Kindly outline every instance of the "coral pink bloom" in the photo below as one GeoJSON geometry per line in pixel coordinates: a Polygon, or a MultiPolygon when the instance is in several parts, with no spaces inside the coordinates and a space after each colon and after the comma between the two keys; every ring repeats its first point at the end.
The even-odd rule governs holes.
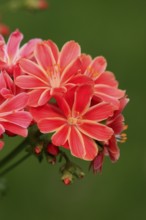
{"type": "Polygon", "coordinates": [[[43,133],[55,132],[52,137],[52,143],[57,146],[63,146],[69,148],[74,156],[87,160],[93,160],[96,155],[97,155],[98,151],[98,147],[93,139],[100,141],[107,141],[113,135],[113,130],[100,122],[106,119],[113,114],[113,106],[107,103],[101,103],[94,106],[90,107],[91,99],[93,95],[93,91],[92,86],[88,85],[84,85],[79,87],[73,92],[68,93],[66,98],[60,97],[61,96],[56,97],[57,103],[59,107],[56,107],[52,105],[48,105],[44,107],[34,108],[31,109],[31,112],[38,124],[39,129],[43,133]]]}
{"type": "Polygon", "coordinates": [[[24,93],[21,93],[3,102],[0,106],[0,135],[1,135],[6,131],[19,135],[26,137],[27,135],[27,128],[29,125],[32,119],[32,118],[31,114],[25,111],[24,110],[24,109],[27,104],[28,99],[28,95],[24,93]]]}
{"type": "Polygon", "coordinates": [[[24,57],[31,58],[33,54],[34,48],[37,43],[41,41],[40,39],[33,39],[31,40],[20,48],[20,44],[23,38],[23,34],[17,30],[10,35],[7,44],[5,42],[2,36],[0,36],[0,70],[4,69],[8,71],[7,72],[12,74],[15,66],[20,58],[24,57]]]}
{"type": "MultiPolygon", "coordinates": [[[[72,41],[67,42],[62,48],[60,54],[57,47],[55,43],[50,40],[41,43],[37,45],[34,52],[37,63],[34,62],[27,59],[21,59],[19,63],[22,71],[27,74],[17,77],[15,82],[20,88],[32,90],[29,93],[30,98],[29,99],[29,105],[36,107],[45,104],[49,100],[52,95],[59,94],[66,92],[68,87],[70,84],[71,79],[73,79],[78,72],[80,66],[80,62],[78,58],[80,54],[80,47],[76,42],[72,41]]],[[[77,77],[78,78],[73,80],[80,81],[80,77],[77,77]]]]}
{"type": "Polygon", "coordinates": [[[123,97],[120,101],[120,105],[119,110],[115,111],[113,117],[109,118],[107,121],[107,125],[113,129],[114,133],[114,134],[109,140],[107,145],[106,146],[108,153],[110,157],[113,162],[118,160],[120,155],[120,151],[118,145],[117,146],[117,141],[121,142],[125,142],[126,138],[126,134],[121,134],[123,130],[125,130],[127,126],[125,126],[124,122],[124,118],[122,114],[122,112],[127,104],[129,100],[130,99],[123,97]]]}
{"type": "Polygon", "coordinates": [[[113,104],[118,110],[119,104],[119,99],[123,97],[125,93],[126,92],[119,89],[118,88],[118,83],[115,79],[114,74],[106,70],[107,63],[104,57],[101,56],[97,57],[96,57],[93,61],[89,55],[86,55],[82,54],[80,58],[81,62],[82,62],[82,66],[81,70],[83,74],[90,77],[94,82],[94,96],[101,99],[102,101],[107,102],[113,104]]]}

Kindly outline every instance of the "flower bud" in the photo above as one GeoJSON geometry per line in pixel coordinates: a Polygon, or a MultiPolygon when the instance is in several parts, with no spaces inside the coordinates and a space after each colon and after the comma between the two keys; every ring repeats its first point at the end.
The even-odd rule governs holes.
{"type": "Polygon", "coordinates": [[[53,165],[57,164],[56,163],[56,157],[55,157],[51,155],[47,155],[46,158],[48,163],[52,164],[53,165]]]}
{"type": "Polygon", "coordinates": [[[1,33],[4,37],[5,36],[9,35],[10,31],[9,27],[6,25],[2,23],[0,23],[0,35],[1,33]]]}
{"type": "Polygon", "coordinates": [[[70,185],[71,184],[73,179],[73,175],[69,172],[68,171],[64,171],[62,177],[61,178],[64,184],[66,185],[70,185]]]}
{"type": "Polygon", "coordinates": [[[59,152],[59,148],[51,143],[49,143],[46,148],[46,152],[49,154],[54,155],[52,156],[57,156],[59,152]]]}
{"type": "Polygon", "coordinates": [[[25,7],[30,10],[44,10],[48,8],[48,2],[45,0],[25,0],[25,7]]]}
{"type": "Polygon", "coordinates": [[[104,151],[99,151],[98,155],[95,157],[91,164],[91,166],[93,170],[94,173],[99,173],[97,172],[101,173],[102,169],[103,162],[104,156],[104,151]]]}

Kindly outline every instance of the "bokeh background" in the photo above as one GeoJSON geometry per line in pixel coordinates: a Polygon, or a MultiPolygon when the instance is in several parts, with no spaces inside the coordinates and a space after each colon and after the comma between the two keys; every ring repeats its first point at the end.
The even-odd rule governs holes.
{"type": "MultiPolygon", "coordinates": [[[[60,180],[58,172],[59,166],[51,166],[44,161],[41,165],[33,156],[6,176],[8,188],[6,196],[0,199],[0,220],[33,220],[48,219],[53,220],[62,219],[67,220],[82,219],[86,220],[90,219],[111,220],[116,219],[121,220],[138,219],[142,220],[146,219],[146,137],[145,121],[146,105],[146,19],[146,0],[125,0],[121,1],[117,0],[89,0],[76,0],[72,1],[64,0],[48,0],[50,8],[46,11],[38,13],[32,13],[24,11],[13,12],[9,12],[4,15],[5,23],[9,24],[12,31],[18,28],[23,32],[25,37],[24,42],[32,38],[39,37],[45,39],[51,39],[55,41],[60,48],[67,41],[73,39],[81,44],[82,52],[90,54],[94,57],[98,55],[103,55],[107,58],[108,64],[108,69],[114,72],[120,83],[120,88],[127,90],[130,101],[124,113],[129,128],[127,132],[128,136],[128,140],[125,144],[120,145],[121,151],[121,155],[120,159],[116,164],[112,164],[108,159],[105,161],[102,174],[94,175],[88,171],[88,164],[75,158],[75,162],[81,165],[86,173],[86,177],[82,181],[77,181],[73,184],[69,186],[64,186],[60,180]]],[[[0,158],[16,146],[20,139],[6,139],[7,145],[1,154],[0,158]]]]}

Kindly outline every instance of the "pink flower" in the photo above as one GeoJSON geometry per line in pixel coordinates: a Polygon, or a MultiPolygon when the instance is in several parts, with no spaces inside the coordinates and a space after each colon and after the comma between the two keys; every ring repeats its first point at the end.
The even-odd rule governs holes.
{"type": "Polygon", "coordinates": [[[57,146],[63,146],[71,150],[72,155],[87,160],[93,160],[98,152],[98,148],[94,140],[102,141],[106,141],[112,137],[113,130],[102,123],[99,123],[106,119],[113,114],[113,106],[107,103],[102,102],[94,106],[90,106],[93,95],[93,90],[91,85],[84,85],[79,87],[75,91],[75,88],[68,92],[64,97],[56,96],[58,106],[53,105],[49,104],[45,106],[37,108],[32,108],[31,112],[34,118],[37,122],[39,129],[43,133],[55,132],[52,137],[52,143],[57,146]]]}
{"type": "Polygon", "coordinates": [[[31,122],[32,118],[31,114],[28,112],[24,111],[24,109],[27,104],[28,99],[28,95],[24,93],[21,93],[17,95],[4,101],[0,106],[0,135],[1,135],[6,132],[5,131],[26,137],[27,135],[27,128],[31,122]]]}
{"type": "MultiPolygon", "coordinates": [[[[80,61],[78,58],[80,54],[80,47],[76,42],[72,41],[67,42],[62,48],[60,53],[55,43],[50,40],[38,44],[35,49],[34,53],[37,63],[33,62],[28,59],[21,59],[19,62],[20,67],[25,74],[16,78],[16,84],[21,88],[30,90],[29,95],[29,105],[35,107],[43,105],[50,100],[51,96],[57,94],[61,94],[66,92],[68,88],[77,82],[81,81],[80,77],[75,77],[78,73],[80,65],[80,61]],[[75,82],[70,82],[73,78],[75,82]]],[[[82,80],[86,81],[88,77],[82,80]]]]}
{"type": "Polygon", "coordinates": [[[114,115],[110,118],[108,119],[106,124],[113,129],[114,133],[110,139],[108,140],[108,144],[105,145],[106,148],[111,160],[114,162],[118,160],[120,155],[120,151],[118,145],[117,146],[117,141],[121,142],[125,142],[126,138],[126,134],[122,133],[127,127],[124,123],[124,118],[122,114],[122,112],[129,101],[129,99],[124,97],[120,101],[120,105],[119,110],[115,111],[114,115]]]}
{"type": "Polygon", "coordinates": [[[19,59],[23,57],[32,58],[35,45],[42,40],[38,39],[33,39],[31,40],[27,43],[23,45],[24,46],[20,48],[20,44],[23,38],[23,34],[17,30],[10,35],[10,36],[6,45],[5,41],[1,35],[0,38],[0,70],[6,70],[8,73],[13,74],[14,69],[19,59]]]}
{"type": "Polygon", "coordinates": [[[119,89],[118,88],[118,83],[115,78],[113,73],[108,71],[106,71],[107,63],[104,57],[100,56],[97,57],[92,60],[90,56],[88,55],[82,54],[80,58],[81,62],[82,62],[82,66],[81,70],[82,74],[83,74],[90,77],[94,82],[94,98],[99,98],[97,99],[105,102],[110,103],[116,107],[118,109],[120,103],[119,100],[120,99],[124,96],[125,93],[126,92],[119,89]]]}

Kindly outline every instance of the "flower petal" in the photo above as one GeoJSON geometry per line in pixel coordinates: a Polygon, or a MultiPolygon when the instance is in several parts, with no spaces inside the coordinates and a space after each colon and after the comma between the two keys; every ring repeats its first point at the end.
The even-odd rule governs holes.
{"type": "MultiPolygon", "coordinates": [[[[38,78],[44,82],[48,81],[48,77],[43,70],[40,69],[38,65],[30,60],[23,58],[21,60],[20,58],[19,64],[23,72],[35,77],[38,78]]],[[[17,83],[17,79],[16,77],[16,81],[17,83]]]]}
{"type": "Polygon", "coordinates": [[[43,42],[41,43],[39,43],[36,47],[34,53],[35,53],[35,57],[38,63],[45,71],[49,71],[49,67],[51,72],[51,68],[56,62],[51,49],[47,44],[48,43],[43,42]]]}
{"type": "Polygon", "coordinates": [[[59,108],[51,104],[49,104],[35,108],[30,108],[30,112],[32,115],[34,119],[34,120],[38,122],[39,120],[44,119],[50,117],[63,117],[59,108]]]}
{"type": "Polygon", "coordinates": [[[63,97],[59,96],[55,96],[55,98],[59,107],[62,111],[65,116],[68,117],[71,113],[70,107],[69,106],[67,102],[63,97]]]}
{"type": "Polygon", "coordinates": [[[67,66],[64,70],[61,75],[61,83],[67,82],[68,81],[75,76],[78,72],[80,68],[81,64],[79,59],[77,59],[75,60],[68,65],[67,66]]]}
{"type": "Polygon", "coordinates": [[[83,137],[82,136],[78,129],[77,129],[73,126],[71,126],[71,129],[69,137],[69,144],[72,155],[73,155],[79,158],[84,158],[86,154],[84,143],[83,137]]]}
{"type": "Polygon", "coordinates": [[[61,146],[65,144],[68,138],[70,131],[70,127],[67,125],[62,125],[64,126],[60,127],[60,129],[58,129],[56,133],[53,135],[51,139],[53,144],[57,146],[61,146]]]}
{"type": "Polygon", "coordinates": [[[97,92],[106,94],[110,96],[112,96],[119,99],[123,97],[125,95],[125,91],[119,89],[106,85],[99,84],[101,85],[96,84],[95,86],[95,90],[96,94],[97,92]]]}
{"type": "Polygon", "coordinates": [[[91,120],[101,121],[107,119],[107,118],[112,116],[113,114],[114,109],[112,105],[107,103],[102,102],[98,104],[91,107],[83,117],[84,119],[91,120]]]}
{"type": "Polygon", "coordinates": [[[25,107],[26,107],[28,100],[28,95],[25,93],[21,93],[15,96],[10,99],[6,100],[0,107],[0,112],[7,112],[23,109],[25,107]]]}
{"type": "Polygon", "coordinates": [[[95,82],[95,84],[105,84],[110,86],[113,87],[117,88],[118,86],[118,82],[115,78],[114,74],[112,72],[106,71],[98,77],[95,82]]]}
{"type": "Polygon", "coordinates": [[[73,109],[73,116],[76,117],[78,113],[79,114],[80,113],[81,114],[85,112],[86,112],[87,108],[88,106],[89,108],[89,104],[90,104],[93,93],[93,87],[90,85],[85,85],[78,87],[76,91],[75,90],[75,95],[73,109]]]}
{"type": "Polygon", "coordinates": [[[42,94],[45,90],[43,89],[38,89],[36,90],[32,90],[32,91],[28,93],[29,97],[28,102],[28,106],[37,107],[39,106],[39,101],[42,94]]]}
{"type": "Polygon", "coordinates": [[[101,74],[102,73],[105,71],[107,64],[107,63],[104,57],[100,56],[97,57],[92,61],[87,69],[84,74],[94,79],[98,79],[96,78],[99,77],[101,74]]]}
{"type": "Polygon", "coordinates": [[[60,53],[59,61],[58,62],[61,68],[62,69],[63,69],[71,62],[77,58],[80,54],[80,48],[79,44],[73,41],[70,41],[65,44],[64,45],[62,48],[61,52],[60,53]]]}
{"type": "Polygon", "coordinates": [[[113,135],[109,141],[109,145],[107,147],[108,152],[111,160],[113,161],[111,162],[115,162],[119,159],[120,155],[120,151],[118,145],[117,147],[117,142],[115,136],[113,135]]]}
{"type": "Polygon", "coordinates": [[[8,41],[7,46],[7,51],[9,58],[11,61],[14,60],[14,59],[16,56],[18,52],[20,44],[23,38],[23,34],[20,32],[18,31],[20,30],[17,30],[11,34],[8,41]]]}
{"type": "Polygon", "coordinates": [[[41,95],[38,101],[38,105],[40,106],[45,104],[49,101],[51,97],[50,93],[50,89],[48,89],[44,90],[44,91],[41,95]]]}
{"type": "Polygon", "coordinates": [[[15,134],[25,137],[28,135],[28,132],[26,128],[23,128],[17,125],[9,123],[10,122],[2,122],[3,127],[4,125],[5,130],[7,130],[15,134]]]}
{"type": "Polygon", "coordinates": [[[56,62],[57,63],[59,55],[59,51],[57,46],[53,41],[49,40],[45,41],[45,42],[51,49],[56,62]]]}
{"type": "Polygon", "coordinates": [[[98,152],[98,149],[97,145],[94,140],[86,136],[87,135],[82,134],[83,140],[84,140],[85,150],[86,153],[83,159],[86,160],[90,161],[94,159],[96,156],[98,152]]]}
{"type": "Polygon", "coordinates": [[[60,127],[66,123],[65,119],[60,117],[61,118],[57,118],[58,117],[54,118],[48,118],[41,120],[38,122],[38,126],[41,132],[44,133],[48,133],[53,132],[60,128],[60,127]]]}
{"type": "Polygon", "coordinates": [[[81,54],[80,58],[79,58],[81,62],[81,73],[84,73],[87,68],[90,64],[92,60],[91,56],[90,55],[82,54],[81,54]]]}
{"type": "Polygon", "coordinates": [[[32,120],[32,117],[29,112],[28,112],[20,111],[22,112],[18,112],[7,115],[0,119],[2,122],[3,120],[13,124],[17,125],[21,127],[26,128],[28,127],[32,120]]]}
{"type": "Polygon", "coordinates": [[[107,141],[112,136],[113,132],[114,131],[110,128],[102,124],[91,122],[85,122],[85,123],[78,125],[79,130],[86,135],[87,135],[87,136],[99,141],[107,141]]]}
{"type": "Polygon", "coordinates": [[[25,44],[24,43],[23,48],[22,46],[19,53],[19,57],[22,58],[31,58],[33,55],[35,46],[42,41],[40,40],[42,39],[36,39],[38,38],[34,39],[33,39],[29,41],[25,44]]]}
{"type": "Polygon", "coordinates": [[[23,75],[22,76],[18,76],[15,81],[15,84],[21,88],[26,89],[39,89],[46,88],[48,85],[46,81],[45,83],[43,82],[39,79],[33,76],[23,75]]]}

